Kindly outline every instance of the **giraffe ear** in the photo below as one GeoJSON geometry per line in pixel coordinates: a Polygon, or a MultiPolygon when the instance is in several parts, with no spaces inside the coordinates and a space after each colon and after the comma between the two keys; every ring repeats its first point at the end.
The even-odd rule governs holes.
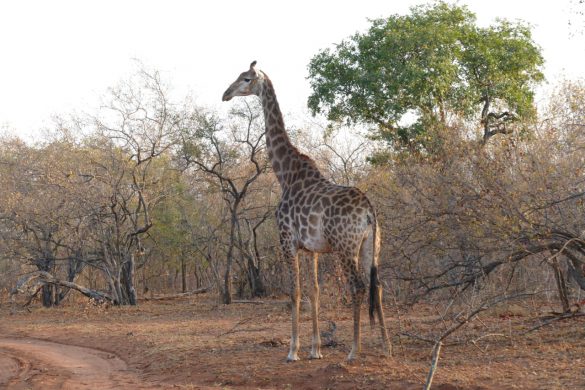
{"type": "Polygon", "coordinates": [[[253,61],[250,65],[250,69],[254,69],[256,65],[257,61],[253,61]]]}

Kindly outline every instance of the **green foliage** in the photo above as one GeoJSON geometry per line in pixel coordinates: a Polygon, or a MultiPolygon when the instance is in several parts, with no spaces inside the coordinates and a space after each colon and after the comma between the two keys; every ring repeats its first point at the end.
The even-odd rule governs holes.
{"type": "Polygon", "coordinates": [[[394,15],[384,19],[373,20],[370,29],[365,33],[358,33],[337,45],[334,50],[325,49],[313,57],[309,65],[309,79],[313,91],[307,103],[313,114],[325,113],[330,120],[375,125],[376,136],[387,141],[395,148],[405,147],[411,150],[425,149],[430,127],[447,125],[449,118],[453,116],[467,120],[478,119],[482,124],[487,118],[502,115],[492,110],[508,110],[514,112],[513,119],[528,118],[534,115],[532,86],[544,78],[539,69],[543,62],[539,49],[532,40],[529,26],[502,21],[485,29],[475,25],[475,15],[465,7],[440,2],[433,5],[413,7],[409,16],[394,15]]]}

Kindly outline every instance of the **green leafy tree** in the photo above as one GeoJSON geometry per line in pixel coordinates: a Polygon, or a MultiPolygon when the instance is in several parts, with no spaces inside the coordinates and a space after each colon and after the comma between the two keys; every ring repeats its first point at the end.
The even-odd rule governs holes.
{"type": "Polygon", "coordinates": [[[427,149],[434,130],[447,125],[450,119],[456,118],[481,124],[484,142],[495,134],[509,132],[509,123],[534,116],[532,86],[544,78],[539,68],[543,63],[540,50],[532,40],[530,28],[520,23],[515,24],[499,20],[496,25],[484,28],[476,26],[474,14],[465,7],[440,2],[435,4],[413,7],[407,16],[393,15],[386,19],[373,20],[370,29],[365,33],[357,33],[331,49],[321,50],[309,63],[309,78],[312,90],[307,104],[313,113],[325,113],[330,120],[375,125],[377,137],[389,142],[395,148],[405,148],[411,151],[427,149]]]}

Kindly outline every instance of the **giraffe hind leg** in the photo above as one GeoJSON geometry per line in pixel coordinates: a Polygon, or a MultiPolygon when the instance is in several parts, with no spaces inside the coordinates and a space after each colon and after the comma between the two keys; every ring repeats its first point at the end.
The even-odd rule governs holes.
{"type": "Polygon", "coordinates": [[[379,244],[379,237],[374,237],[374,234],[369,234],[362,243],[360,250],[360,260],[365,272],[369,272],[370,276],[370,317],[371,325],[374,326],[374,314],[377,318],[380,329],[384,355],[391,356],[392,350],[392,346],[388,336],[383,310],[382,301],[382,287],[379,279],[378,270],[379,244]]]}
{"type": "Polygon", "coordinates": [[[377,306],[376,308],[379,325],[381,332],[382,343],[384,355],[388,356],[392,356],[392,345],[389,339],[386,326],[385,321],[382,304],[382,287],[378,284],[377,289],[376,294],[377,292],[377,306]]]}
{"type": "Polygon", "coordinates": [[[352,348],[347,358],[348,361],[353,361],[361,351],[361,331],[360,326],[361,308],[361,304],[365,295],[366,289],[364,281],[358,268],[357,259],[353,256],[348,256],[346,255],[342,257],[342,265],[348,281],[350,285],[352,299],[354,323],[354,331],[352,348]]]}

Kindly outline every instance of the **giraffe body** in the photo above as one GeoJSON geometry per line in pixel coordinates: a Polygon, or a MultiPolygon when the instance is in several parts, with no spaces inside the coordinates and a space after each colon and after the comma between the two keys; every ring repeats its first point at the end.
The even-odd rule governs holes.
{"type": "Polygon", "coordinates": [[[382,294],[377,275],[379,248],[379,231],[374,210],[365,194],[356,188],[336,185],[325,178],[318,169],[313,160],[298,151],[291,143],[285,129],[282,116],[271,81],[262,71],[256,70],[254,61],[248,71],[242,73],[238,78],[224,93],[223,100],[227,101],[236,96],[258,95],[262,102],[266,127],[266,142],[269,158],[282,190],[282,195],[276,213],[282,253],[290,266],[292,285],[291,289],[292,311],[292,335],[288,361],[298,360],[299,340],[298,336],[300,296],[299,256],[309,259],[312,253],[311,279],[312,283],[311,299],[313,334],[310,358],[321,359],[318,317],[319,309],[319,287],[317,277],[318,254],[332,252],[338,254],[345,275],[350,285],[354,314],[354,335],[352,348],[347,360],[353,360],[360,349],[360,310],[368,281],[363,278],[364,273],[370,273],[370,320],[377,314],[385,354],[390,354],[390,346],[385,326],[381,300],[382,294]]]}
{"type": "Polygon", "coordinates": [[[283,193],[276,214],[279,231],[290,235],[294,247],[316,253],[343,252],[350,250],[360,250],[352,244],[362,242],[371,231],[368,227],[372,222],[374,217],[371,212],[371,207],[365,195],[358,188],[339,186],[323,180],[306,185],[302,184],[283,193]]]}

